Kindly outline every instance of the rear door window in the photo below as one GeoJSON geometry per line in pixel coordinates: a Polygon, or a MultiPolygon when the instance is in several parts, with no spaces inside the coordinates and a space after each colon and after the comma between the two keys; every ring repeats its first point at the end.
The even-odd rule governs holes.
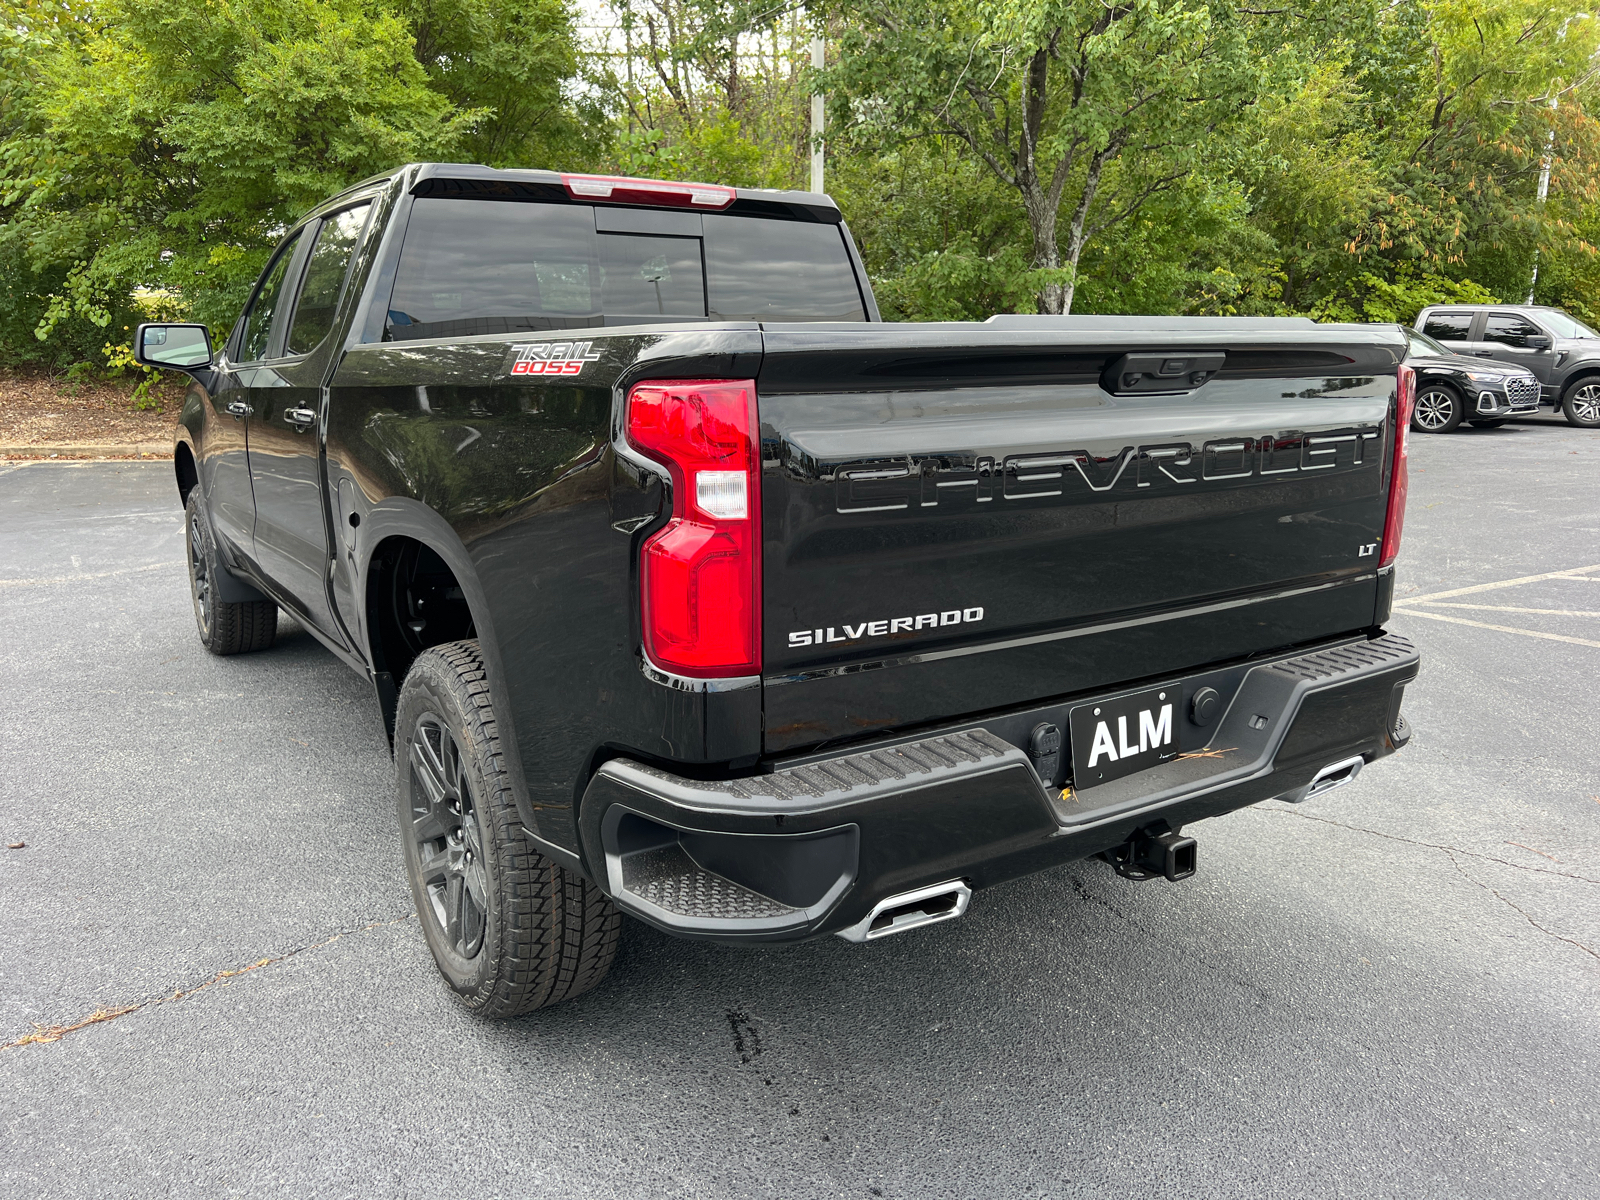
{"type": "Polygon", "coordinates": [[[605,209],[597,231],[596,210],[588,205],[419,197],[413,203],[389,308],[386,339],[397,340],[715,319],[783,321],[866,320],[865,309],[839,226],[796,221],[673,213],[674,221],[647,219],[645,210],[605,209]]]}
{"type": "Polygon", "coordinates": [[[1447,311],[1431,313],[1424,323],[1423,332],[1429,336],[1442,341],[1463,341],[1468,339],[1473,319],[1476,314],[1471,311],[1447,311]]]}
{"type": "Polygon", "coordinates": [[[370,207],[369,202],[332,214],[323,220],[307,264],[286,346],[286,354],[303,354],[315,349],[332,330],[338,303],[350,262],[363,230],[370,207]]]}
{"type": "Polygon", "coordinates": [[[1542,331],[1530,321],[1515,314],[1507,313],[1491,313],[1487,320],[1483,340],[1496,342],[1512,347],[1527,348],[1527,338],[1541,335],[1542,331]]]}

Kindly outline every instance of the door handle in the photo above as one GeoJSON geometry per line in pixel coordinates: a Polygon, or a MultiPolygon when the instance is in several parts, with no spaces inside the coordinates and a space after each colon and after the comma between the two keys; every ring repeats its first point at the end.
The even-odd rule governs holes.
{"type": "Polygon", "coordinates": [[[1493,351],[1481,350],[1477,350],[1472,352],[1474,355],[1482,357],[1493,357],[1493,351]]]}
{"type": "Polygon", "coordinates": [[[236,400],[226,404],[226,411],[237,419],[249,416],[251,413],[251,407],[246,401],[236,400]]]}
{"type": "Polygon", "coordinates": [[[303,408],[292,408],[284,410],[284,420],[294,426],[297,432],[304,432],[316,419],[316,414],[314,410],[303,408]]]}

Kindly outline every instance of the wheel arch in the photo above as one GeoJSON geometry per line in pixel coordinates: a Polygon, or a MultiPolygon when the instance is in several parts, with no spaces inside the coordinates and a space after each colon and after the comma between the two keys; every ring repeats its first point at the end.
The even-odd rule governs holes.
{"type": "Polygon", "coordinates": [[[179,491],[181,504],[186,505],[190,494],[199,483],[198,470],[192,446],[185,439],[179,439],[174,446],[174,469],[176,483],[179,491]]]}
{"type": "Polygon", "coordinates": [[[1418,392],[1426,387],[1442,387],[1454,393],[1459,397],[1465,397],[1465,391],[1461,383],[1453,379],[1449,375],[1438,372],[1425,372],[1418,376],[1417,385],[1418,392]]]}
{"type": "Polygon", "coordinates": [[[1591,361],[1574,366],[1573,370],[1563,381],[1560,387],[1559,400],[1564,402],[1568,394],[1572,389],[1586,381],[1592,381],[1600,379],[1600,361],[1591,361]]]}
{"type": "MultiPolygon", "coordinates": [[[[456,531],[435,511],[410,499],[394,497],[381,502],[366,513],[359,531],[359,570],[355,594],[361,607],[361,642],[373,675],[390,674],[396,694],[412,661],[422,649],[464,636],[475,636],[481,643],[487,669],[497,674],[498,653],[489,606],[471,557],[456,531]],[[448,579],[439,583],[459,589],[471,627],[471,634],[452,629],[446,620],[417,632],[403,628],[401,622],[418,614],[395,610],[397,573],[421,560],[434,575],[446,571],[448,579]]],[[[385,723],[392,736],[393,704],[385,705],[385,723]]]]}
{"type": "MultiPolygon", "coordinates": [[[[365,650],[382,720],[393,751],[396,742],[395,717],[406,670],[425,646],[404,638],[395,623],[401,618],[393,602],[396,570],[403,569],[407,555],[429,553],[448,571],[472,620],[472,635],[478,642],[500,733],[500,742],[522,823],[546,851],[571,866],[579,863],[573,850],[542,839],[524,776],[512,704],[492,608],[470,553],[454,529],[437,512],[409,498],[391,497],[374,506],[361,520],[358,555],[360,569],[354,593],[362,607],[360,640],[365,650]]],[[[455,640],[447,622],[432,645],[455,640]]]]}

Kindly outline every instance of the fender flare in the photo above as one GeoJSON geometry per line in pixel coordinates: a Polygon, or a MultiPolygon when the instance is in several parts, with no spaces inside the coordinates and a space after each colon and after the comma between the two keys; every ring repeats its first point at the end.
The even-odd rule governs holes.
{"type": "Polygon", "coordinates": [[[1574,364],[1562,377],[1555,403],[1558,408],[1564,403],[1569,392],[1577,385],[1585,380],[1600,377],[1600,359],[1587,359],[1574,364]]]}
{"type": "Polygon", "coordinates": [[[500,743],[520,820],[526,832],[547,855],[573,867],[579,865],[575,853],[541,838],[525,780],[513,713],[499,643],[489,606],[470,554],[454,528],[436,510],[408,497],[390,496],[365,511],[358,532],[356,593],[360,600],[360,649],[366,657],[393,750],[392,705],[403,682],[379,670],[366,605],[374,553],[387,539],[400,536],[418,542],[437,554],[455,576],[471,613],[487,675],[496,721],[500,728],[500,743]]]}

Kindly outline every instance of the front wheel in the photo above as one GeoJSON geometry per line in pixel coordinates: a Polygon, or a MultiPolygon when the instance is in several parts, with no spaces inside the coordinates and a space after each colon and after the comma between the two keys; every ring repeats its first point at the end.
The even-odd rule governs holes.
{"type": "Polygon", "coordinates": [[[501,750],[500,738],[478,642],[465,639],[424,650],[408,670],[397,706],[395,756],[398,805],[405,861],[421,927],[438,969],[466,1008],[488,1018],[512,1017],[574,997],[598,985],[610,968],[620,938],[620,913],[595,885],[544,857],[524,834],[501,750]]]}
{"type": "Polygon", "coordinates": [[[1592,377],[1577,382],[1566,391],[1562,404],[1563,413],[1569,424],[1581,428],[1600,428],[1600,380],[1592,377]]]}
{"type": "Polygon", "coordinates": [[[1461,395],[1445,385],[1429,383],[1422,386],[1419,390],[1414,403],[1411,428],[1420,433],[1447,433],[1457,429],[1465,414],[1465,405],[1461,395]]]}
{"type": "Polygon", "coordinates": [[[218,583],[223,570],[198,486],[190,491],[185,507],[187,534],[187,561],[193,608],[200,640],[210,653],[222,656],[267,649],[275,641],[278,606],[270,600],[229,603],[218,598],[218,583]]]}

